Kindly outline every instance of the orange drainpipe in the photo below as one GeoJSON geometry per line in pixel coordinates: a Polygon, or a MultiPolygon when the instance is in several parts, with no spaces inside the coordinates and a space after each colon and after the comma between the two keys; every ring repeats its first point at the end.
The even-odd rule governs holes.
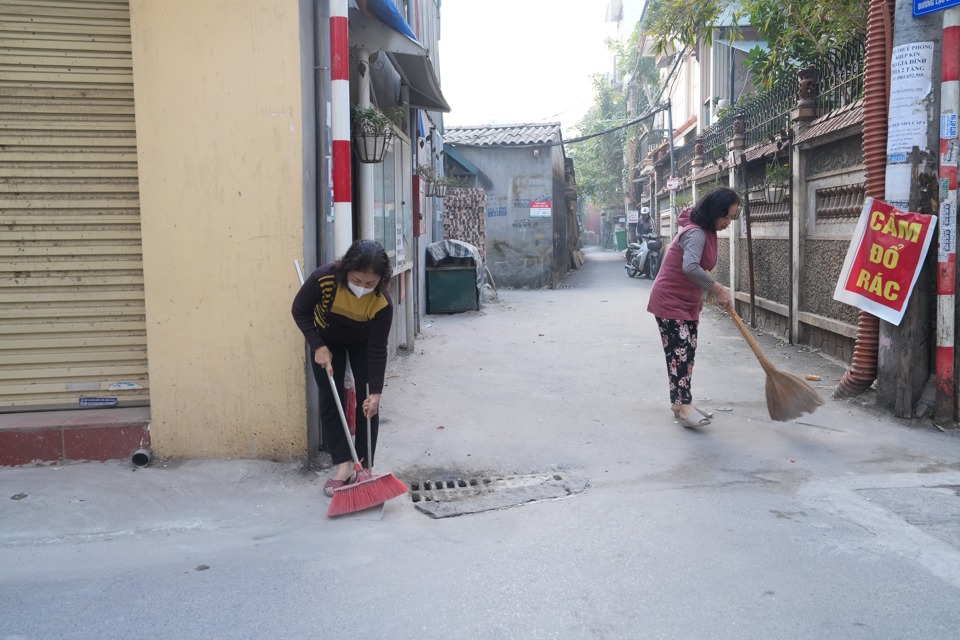
{"type": "MultiPolygon", "coordinates": [[[[868,17],[864,95],[863,150],[866,173],[865,197],[885,198],[885,181],[890,77],[889,73],[893,39],[893,22],[894,0],[871,0],[868,17]]],[[[844,375],[834,393],[837,397],[853,397],[866,391],[877,377],[879,330],[879,319],[871,314],[861,311],[858,320],[858,325],[851,367],[844,375]]]]}

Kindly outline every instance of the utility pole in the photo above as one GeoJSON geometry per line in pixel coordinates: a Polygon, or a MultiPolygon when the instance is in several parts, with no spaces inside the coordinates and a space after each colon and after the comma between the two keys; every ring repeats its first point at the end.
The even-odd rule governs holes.
{"type": "MultiPolygon", "coordinates": [[[[670,175],[671,179],[676,179],[676,168],[674,150],[674,133],[672,119],[672,102],[668,99],[664,107],[667,111],[668,123],[668,133],[670,164],[670,175]]],[[[677,224],[678,212],[676,212],[676,189],[670,189],[670,235],[671,239],[675,237],[677,233],[677,224]]]]}
{"type": "MultiPolygon", "coordinates": [[[[627,229],[630,230],[630,211],[639,211],[639,203],[634,199],[635,191],[634,184],[635,174],[636,150],[635,141],[631,134],[631,127],[626,130],[626,141],[625,160],[627,167],[626,183],[624,187],[624,195],[625,217],[627,221],[627,229]]],[[[628,122],[636,116],[637,105],[636,84],[632,77],[626,83],[627,98],[626,103],[626,116],[628,122]]]]}
{"type": "Polygon", "coordinates": [[[939,196],[939,238],[937,280],[937,320],[935,369],[936,373],[936,403],[935,418],[938,424],[952,424],[956,422],[955,347],[956,233],[957,229],[957,185],[958,163],[956,152],[958,141],[958,117],[960,113],[960,7],[950,7],[943,12],[943,18],[940,129],[939,196]]]}
{"type": "MultiPolygon", "coordinates": [[[[926,134],[923,146],[913,152],[907,148],[896,148],[895,143],[888,143],[885,195],[884,200],[899,208],[910,210],[911,191],[916,191],[912,177],[915,173],[936,172],[936,150],[940,143],[940,83],[936,81],[941,77],[940,44],[943,22],[937,13],[916,17],[912,15],[912,2],[896,2],[891,75],[891,96],[896,96],[915,88],[921,86],[928,90],[927,94],[911,96],[912,104],[923,105],[915,117],[926,119],[926,134]],[[904,56],[919,56],[924,61],[925,78],[907,77],[901,82],[898,78],[898,53],[904,56]]],[[[930,329],[933,286],[931,269],[924,268],[921,272],[899,327],[880,319],[877,361],[877,404],[892,410],[897,417],[910,418],[927,382],[932,380],[931,343],[930,329]]],[[[900,124],[906,119],[896,111],[905,108],[892,99],[890,103],[889,126],[900,124]]],[[[917,65],[911,62],[910,75],[917,65]]]]}

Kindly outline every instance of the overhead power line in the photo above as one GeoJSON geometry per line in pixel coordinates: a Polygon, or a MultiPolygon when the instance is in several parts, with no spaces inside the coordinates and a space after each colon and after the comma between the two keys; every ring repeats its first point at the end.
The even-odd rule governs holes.
{"type": "Polygon", "coordinates": [[[464,147],[503,148],[519,149],[537,147],[544,147],[565,145],[578,143],[601,136],[609,134],[629,127],[651,118],[659,112],[669,108],[670,102],[659,104],[644,114],[615,127],[601,131],[567,140],[562,140],[540,143],[508,144],[499,143],[497,144],[489,144],[458,142],[450,143],[464,147]]]}
{"type": "Polygon", "coordinates": [[[545,143],[513,144],[475,144],[458,142],[453,144],[468,147],[501,148],[527,148],[549,146],[555,146],[579,143],[593,138],[612,133],[639,123],[652,117],[658,113],[670,107],[670,100],[660,102],[674,76],[686,54],[688,47],[684,46],[676,55],[673,65],[661,85],[657,98],[658,104],[646,113],[619,126],[591,134],[563,141],[556,141],[545,143]]]}

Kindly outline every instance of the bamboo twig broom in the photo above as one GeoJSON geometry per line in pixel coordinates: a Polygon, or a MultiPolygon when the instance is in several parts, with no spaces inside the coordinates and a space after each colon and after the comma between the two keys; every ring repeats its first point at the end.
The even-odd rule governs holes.
{"type": "Polygon", "coordinates": [[[727,309],[736,325],[759,361],[767,376],[765,388],[767,407],[771,419],[777,421],[788,421],[799,417],[805,413],[811,413],[824,403],[818,393],[802,379],[790,373],[777,370],[773,364],[763,353],[754,337],[731,304],[727,309]]]}

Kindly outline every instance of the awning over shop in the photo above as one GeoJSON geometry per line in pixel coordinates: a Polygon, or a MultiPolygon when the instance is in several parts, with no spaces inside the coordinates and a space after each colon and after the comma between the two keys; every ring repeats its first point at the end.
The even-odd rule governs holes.
{"type": "Polygon", "coordinates": [[[392,3],[367,1],[368,10],[377,13],[378,17],[369,16],[351,5],[348,18],[350,45],[371,51],[383,51],[389,59],[409,89],[410,107],[446,112],[451,110],[441,91],[439,82],[428,50],[411,37],[412,32],[392,3]],[[379,19],[379,12],[383,12],[391,26],[379,19]]]}
{"type": "Polygon", "coordinates": [[[448,144],[444,144],[443,150],[449,158],[458,164],[467,172],[471,174],[476,175],[480,172],[479,168],[473,163],[468,160],[452,146],[448,144]]]}

